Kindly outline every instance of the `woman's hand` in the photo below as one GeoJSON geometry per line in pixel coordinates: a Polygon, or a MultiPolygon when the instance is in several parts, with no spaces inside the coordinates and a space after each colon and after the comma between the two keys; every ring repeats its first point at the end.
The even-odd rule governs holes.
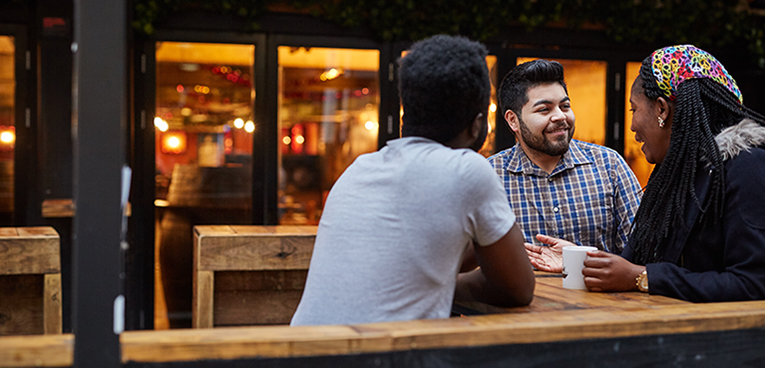
{"type": "Polygon", "coordinates": [[[566,246],[576,246],[576,244],[561,239],[539,234],[535,236],[540,242],[550,245],[548,246],[538,246],[527,243],[524,244],[531,263],[536,268],[543,271],[561,273],[562,271],[562,249],[566,246]]]}
{"type": "Polygon", "coordinates": [[[584,262],[585,267],[582,271],[584,278],[585,284],[590,291],[622,291],[637,290],[636,279],[645,269],[645,267],[633,264],[620,256],[601,251],[590,251],[584,262]]]}

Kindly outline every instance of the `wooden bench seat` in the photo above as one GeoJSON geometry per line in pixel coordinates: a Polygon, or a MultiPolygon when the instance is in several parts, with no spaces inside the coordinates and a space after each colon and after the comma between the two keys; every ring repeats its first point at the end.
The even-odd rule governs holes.
{"type": "Polygon", "coordinates": [[[277,324],[288,324],[301,297],[316,235],[317,226],[194,226],[194,254],[192,316],[192,326],[196,328],[207,328],[215,326],[277,324]]]}
{"type": "Polygon", "coordinates": [[[62,314],[59,236],[52,227],[15,227],[13,228],[0,228],[0,335],[43,334],[60,334],[62,330],[62,314]]]}

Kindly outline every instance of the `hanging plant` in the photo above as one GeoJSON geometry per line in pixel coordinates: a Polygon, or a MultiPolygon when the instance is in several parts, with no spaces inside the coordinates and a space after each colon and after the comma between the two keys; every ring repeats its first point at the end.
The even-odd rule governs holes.
{"type": "Polygon", "coordinates": [[[459,34],[478,40],[484,41],[500,33],[503,28],[522,25],[528,32],[548,24],[575,29],[588,25],[603,29],[610,38],[619,43],[630,44],[644,42],[693,43],[701,47],[722,46],[741,41],[745,42],[760,68],[765,68],[765,49],[764,40],[765,16],[754,15],[746,9],[746,3],[738,0],[472,0],[432,0],[427,2],[412,0],[206,0],[135,0],[133,28],[144,34],[153,34],[155,25],[178,11],[200,10],[244,18],[250,26],[246,31],[258,30],[257,18],[271,8],[312,14],[317,17],[347,27],[367,27],[383,41],[416,40],[438,33],[459,34]]]}

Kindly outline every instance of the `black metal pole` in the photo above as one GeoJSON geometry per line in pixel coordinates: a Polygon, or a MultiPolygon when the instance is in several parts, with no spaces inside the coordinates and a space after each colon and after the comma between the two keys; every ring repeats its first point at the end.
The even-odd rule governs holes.
{"type": "Polygon", "coordinates": [[[120,313],[119,302],[122,286],[122,253],[120,249],[122,225],[121,192],[121,174],[125,158],[126,107],[126,0],[74,0],[74,35],[73,107],[74,177],[73,188],[76,213],[73,224],[73,331],[75,335],[74,367],[96,367],[100,368],[119,367],[121,363],[119,339],[119,326],[124,320],[124,312],[120,313]]]}

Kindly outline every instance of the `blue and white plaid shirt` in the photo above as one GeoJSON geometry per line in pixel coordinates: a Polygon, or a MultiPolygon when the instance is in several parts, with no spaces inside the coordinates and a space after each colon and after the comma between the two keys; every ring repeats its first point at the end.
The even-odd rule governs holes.
{"type": "Polygon", "coordinates": [[[510,204],[517,218],[517,222],[523,231],[527,242],[540,245],[534,236],[539,233],[564,239],[580,245],[591,245],[612,253],[620,254],[627,241],[633,219],[642,195],[640,185],[634,174],[621,156],[610,148],[580,141],[572,140],[567,151],[552,172],[548,174],[530,160],[518,144],[487,158],[502,180],[510,204]]]}

